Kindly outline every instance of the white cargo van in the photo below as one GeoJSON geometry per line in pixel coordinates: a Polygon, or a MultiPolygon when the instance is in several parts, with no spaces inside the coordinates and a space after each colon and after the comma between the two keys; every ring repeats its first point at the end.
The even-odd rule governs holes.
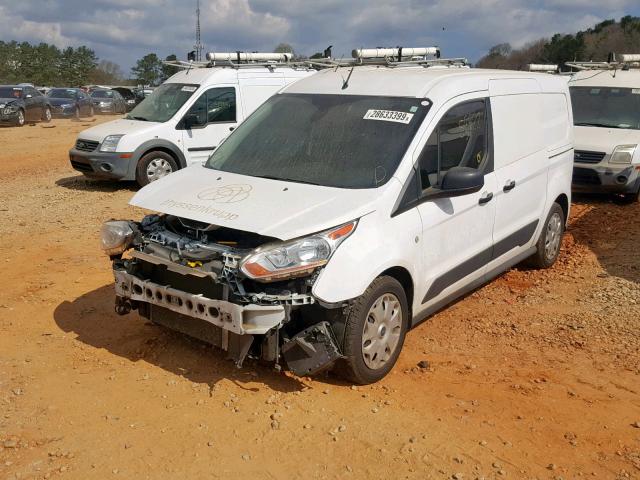
{"type": "Polygon", "coordinates": [[[640,55],[620,55],[620,61],[596,63],[592,62],[573,62],[566,64],[580,69],[572,78],[569,84],[571,93],[575,128],[575,165],[573,179],[573,191],[592,193],[609,193],[617,195],[630,202],[640,200],[640,104],[640,55]]]}
{"type": "Polygon", "coordinates": [[[139,190],[130,204],[159,212],[136,221],[109,221],[102,228],[102,246],[113,260],[117,312],[124,314],[135,308],[144,317],[220,346],[240,364],[247,354],[280,364],[303,376],[332,366],[352,382],[371,383],[387,375],[398,358],[406,332],[449,303],[525,259],[542,269],[555,263],[569,212],[573,149],[572,113],[566,80],[546,74],[462,68],[445,60],[395,61],[386,56],[325,70],[291,85],[265,102],[221,144],[203,167],[186,169],[139,190]]]}
{"type": "Polygon", "coordinates": [[[316,72],[308,67],[288,63],[290,54],[250,54],[249,60],[245,60],[246,54],[230,54],[212,53],[209,65],[188,66],[171,77],[122,119],[95,126],[80,133],[74,146],[69,153],[71,166],[89,177],[107,179],[136,180],[141,186],[191,164],[205,161],[221,141],[244,119],[268,98],[284,86],[316,72]],[[242,55],[237,62],[231,62],[236,56],[242,55]],[[259,55],[260,64],[252,60],[259,55]]]}

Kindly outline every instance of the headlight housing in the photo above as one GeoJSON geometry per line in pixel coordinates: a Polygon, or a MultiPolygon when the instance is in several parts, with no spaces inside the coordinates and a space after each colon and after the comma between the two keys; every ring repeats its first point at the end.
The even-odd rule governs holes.
{"type": "Polygon", "coordinates": [[[19,110],[19,107],[18,107],[14,105],[9,105],[4,108],[4,114],[7,115],[15,113],[19,110]]]}
{"type": "Polygon", "coordinates": [[[104,223],[101,229],[101,245],[106,254],[110,256],[121,254],[130,246],[133,240],[135,233],[130,222],[118,220],[119,221],[113,220],[104,223]]]}
{"type": "Polygon", "coordinates": [[[631,164],[635,150],[637,147],[637,145],[620,145],[616,146],[610,159],[610,163],[623,164],[631,164]]]}
{"type": "Polygon", "coordinates": [[[327,263],[339,245],[355,231],[357,221],[353,221],[317,234],[278,244],[266,245],[257,249],[242,260],[240,266],[241,271],[249,278],[262,282],[269,282],[308,275],[312,273],[315,269],[327,263]]]}
{"type": "Polygon", "coordinates": [[[120,140],[124,135],[120,134],[118,135],[108,135],[102,142],[100,149],[101,152],[116,152],[118,144],[120,140]]]}
{"type": "Polygon", "coordinates": [[[73,107],[73,104],[63,104],[59,106],[62,108],[69,108],[73,107]]]}

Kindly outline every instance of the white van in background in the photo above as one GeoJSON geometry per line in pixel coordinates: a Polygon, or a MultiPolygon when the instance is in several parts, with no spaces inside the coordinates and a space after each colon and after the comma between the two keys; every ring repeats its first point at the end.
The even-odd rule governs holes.
{"type": "Polygon", "coordinates": [[[357,62],[341,63],[287,87],[269,99],[220,146],[202,167],[186,169],[139,190],[130,204],[161,213],[146,216],[142,221],[108,221],[102,228],[102,246],[113,261],[117,313],[124,314],[136,308],[142,316],[224,348],[239,365],[247,355],[284,365],[300,376],[335,366],[344,377],[356,383],[370,383],[385,377],[397,360],[407,331],[441,308],[525,259],[538,268],[548,268],[556,261],[569,212],[573,151],[573,128],[568,86],[563,78],[546,74],[461,68],[444,59],[418,61],[412,48],[408,62],[397,52],[370,53],[383,58],[362,59],[362,51],[356,51],[357,62]]]}
{"type": "Polygon", "coordinates": [[[639,201],[640,194],[640,55],[620,55],[620,61],[602,62],[571,62],[566,65],[581,69],[572,78],[569,83],[572,101],[575,131],[575,165],[573,179],[573,189],[578,192],[595,193],[609,193],[621,196],[629,202],[639,201]]]}
{"type": "Polygon", "coordinates": [[[283,87],[314,73],[313,69],[288,63],[290,54],[226,54],[210,53],[211,63],[204,67],[189,66],[171,77],[131,111],[125,118],[95,126],[80,133],[74,146],[69,153],[71,166],[89,177],[122,180],[135,180],[141,185],[145,185],[172,172],[194,163],[202,163],[232,130],[268,98],[283,87]],[[255,63],[253,57],[264,63],[255,63]],[[232,61],[241,55],[236,64],[232,61]]]}

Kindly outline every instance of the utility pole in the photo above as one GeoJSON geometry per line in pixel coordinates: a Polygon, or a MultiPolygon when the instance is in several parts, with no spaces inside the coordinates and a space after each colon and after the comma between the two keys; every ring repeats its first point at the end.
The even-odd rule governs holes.
{"type": "Polygon", "coordinates": [[[196,41],[194,45],[195,55],[196,56],[195,60],[199,62],[202,60],[202,56],[203,46],[201,42],[200,18],[200,4],[199,0],[197,0],[196,17],[196,41]]]}

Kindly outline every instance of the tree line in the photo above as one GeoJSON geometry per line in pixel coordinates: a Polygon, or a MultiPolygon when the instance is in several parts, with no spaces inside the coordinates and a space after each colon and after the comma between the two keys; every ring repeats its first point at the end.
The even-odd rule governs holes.
{"type": "Polygon", "coordinates": [[[617,22],[612,18],[599,23],[589,29],[572,34],[555,34],[549,39],[542,38],[517,49],[512,48],[510,44],[506,43],[499,44],[491,48],[488,54],[483,57],[476,63],[475,67],[523,70],[531,63],[546,64],[556,64],[563,70],[570,69],[563,64],[572,61],[607,61],[610,52],[618,53],[640,53],[640,17],[628,15],[623,17],[617,22]]]}

